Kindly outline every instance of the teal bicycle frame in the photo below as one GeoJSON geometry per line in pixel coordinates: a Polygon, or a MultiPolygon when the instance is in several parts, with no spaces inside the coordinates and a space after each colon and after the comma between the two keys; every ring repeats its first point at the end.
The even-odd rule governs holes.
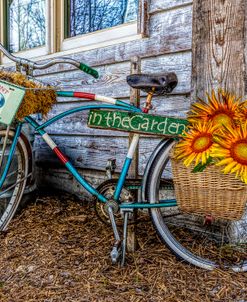
{"type": "MultiPolygon", "coordinates": [[[[105,204],[108,200],[105,196],[100,193],[85,180],[83,176],[80,175],[78,171],[61,151],[55,143],[44,129],[48,126],[65,117],[77,112],[94,109],[109,109],[122,110],[130,112],[142,112],[141,109],[118,100],[111,99],[112,105],[95,105],[81,106],[64,112],[50,119],[41,125],[31,117],[29,116],[25,118],[25,122],[32,126],[37,133],[40,134],[43,139],[56,155],[67,169],[75,178],[82,187],[87,191],[94,196],[101,202],[105,204]]],[[[120,174],[114,194],[114,200],[119,203],[120,209],[152,208],[171,207],[177,205],[176,200],[172,199],[170,200],[160,201],[160,203],[154,204],[150,204],[146,202],[121,203],[119,199],[132,161],[133,156],[139,140],[139,134],[135,134],[131,143],[120,174]]],[[[20,122],[17,127],[15,135],[8,156],[7,163],[0,179],[0,190],[3,185],[13,158],[16,147],[21,131],[23,122],[20,122]]],[[[76,95],[76,93],[70,92],[57,92],[58,96],[68,97],[72,97],[76,95]]],[[[92,99],[91,94],[81,93],[85,99],[89,95],[88,99],[92,99]]],[[[106,101],[103,99],[99,101],[106,101]]]]}

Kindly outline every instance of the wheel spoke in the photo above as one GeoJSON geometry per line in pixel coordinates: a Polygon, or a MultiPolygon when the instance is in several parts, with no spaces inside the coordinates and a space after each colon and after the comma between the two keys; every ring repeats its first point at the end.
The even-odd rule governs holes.
{"type": "Polygon", "coordinates": [[[9,136],[10,126],[8,126],[6,130],[6,131],[3,144],[2,153],[1,157],[0,158],[0,171],[1,169],[4,157],[5,152],[7,145],[8,138],[9,136]]]}
{"type": "Polygon", "coordinates": [[[14,188],[19,184],[25,180],[33,174],[31,173],[28,174],[28,175],[22,178],[15,183],[13,184],[9,187],[0,193],[0,197],[7,192],[14,188]]]}
{"type": "MultiPolygon", "coordinates": [[[[25,188],[26,180],[31,174],[27,175],[27,162],[28,156],[26,148],[24,143],[20,137],[18,143],[16,146],[13,156],[12,161],[7,174],[4,180],[0,194],[0,230],[5,230],[8,224],[15,213],[25,188]]],[[[14,136],[14,131],[9,131],[6,136],[6,130],[0,130],[0,149],[0,165],[1,163],[0,171],[0,175],[4,173],[5,167],[7,163],[7,160],[14,136]]]]}
{"type": "Polygon", "coordinates": [[[5,179],[7,180],[9,178],[15,175],[20,173],[20,170],[15,170],[17,171],[13,171],[7,174],[5,179]]]}
{"type": "MultiPolygon", "coordinates": [[[[150,211],[154,225],[161,238],[175,254],[184,260],[197,266],[208,269],[212,269],[216,267],[231,268],[237,271],[247,271],[247,211],[243,220],[233,222],[221,219],[214,219],[211,221],[202,216],[189,213],[180,212],[179,201],[177,207],[151,209],[150,211]]],[[[150,175],[148,190],[148,199],[151,203],[164,201],[168,199],[175,199],[175,192],[172,179],[172,172],[170,160],[170,153],[173,143],[165,145],[156,158],[152,168],[150,175]]]]}

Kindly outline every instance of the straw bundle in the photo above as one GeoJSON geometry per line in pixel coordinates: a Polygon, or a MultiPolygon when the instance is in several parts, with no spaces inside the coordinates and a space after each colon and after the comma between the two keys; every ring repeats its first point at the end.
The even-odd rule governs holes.
{"type": "Polygon", "coordinates": [[[56,94],[53,88],[47,85],[47,90],[45,85],[43,85],[33,81],[26,78],[26,76],[18,72],[12,72],[0,71],[0,79],[14,84],[22,87],[27,88],[25,96],[21,105],[16,115],[16,120],[22,120],[26,116],[33,114],[38,113],[45,115],[50,111],[53,105],[56,101],[56,94]]]}

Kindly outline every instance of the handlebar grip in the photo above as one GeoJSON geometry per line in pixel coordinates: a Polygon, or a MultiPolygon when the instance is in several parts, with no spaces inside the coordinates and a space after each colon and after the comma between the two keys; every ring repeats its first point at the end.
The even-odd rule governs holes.
{"type": "Polygon", "coordinates": [[[79,66],[80,70],[81,70],[88,74],[92,76],[96,79],[100,78],[99,77],[99,74],[97,70],[94,69],[83,63],[80,63],[80,68],[79,66]]]}

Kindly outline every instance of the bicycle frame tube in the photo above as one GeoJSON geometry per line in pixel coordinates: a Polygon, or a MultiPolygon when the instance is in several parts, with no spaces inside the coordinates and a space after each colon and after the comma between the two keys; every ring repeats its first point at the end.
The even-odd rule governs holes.
{"type": "Polygon", "coordinates": [[[88,192],[97,197],[100,201],[105,203],[108,200],[88,183],[78,172],[73,166],[71,162],[69,160],[61,151],[55,143],[50,137],[43,129],[38,129],[41,127],[40,126],[34,119],[30,117],[26,117],[25,120],[40,134],[43,139],[56,155],[62,163],[67,169],[75,178],[88,192]]]}
{"type": "Polygon", "coordinates": [[[97,101],[110,104],[115,105],[126,107],[127,107],[130,109],[140,109],[135,106],[131,104],[128,104],[122,101],[115,99],[111,97],[101,96],[103,95],[98,95],[91,93],[84,92],[68,91],[58,91],[56,92],[57,96],[66,97],[73,97],[91,100],[92,101],[97,101]]]}
{"type": "MultiPolygon", "coordinates": [[[[41,136],[47,144],[53,151],[67,169],[84,188],[91,194],[96,197],[101,202],[105,203],[109,200],[105,196],[101,194],[93,187],[81,176],[76,168],[72,164],[69,160],[61,151],[55,143],[44,129],[46,127],[68,115],[78,112],[86,110],[95,109],[116,109],[120,110],[140,112],[140,109],[132,106],[128,107],[126,103],[126,107],[115,105],[97,105],[83,106],[69,110],[58,115],[44,123],[40,125],[33,118],[29,117],[25,118],[26,122],[30,124],[41,136]]],[[[119,201],[122,189],[132,161],[133,156],[137,146],[139,139],[139,134],[135,134],[130,145],[118,182],[116,188],[114,195],[114,200],[119,201]]],[[[142,202],[125,204],[120,204],[120,208],[124,209],[143,208],[154,208],[169,207],[176,206],[176,200],[169,200],[165,201],[162,201],[158,204],[150,204],[142,202]]]]}
{"type": "Polygon", "coordinates": [[[6,178],[12,161],[17,144],[18,140],[20,136],[22,127],[22,123],[19,123],[17,127],[13,141],[10,149],[7,162],[2,175],[0,178],[0,189],[1,189],[6,178]]]}
{"type": "Polygon", "coordinates": [[[114,199],[115,201],[119,201],[119,200],[124,183],[126,178],[132,161],[137,145],[139,141],[140,135],[138,134],[134,134],[132,141],[129,148],[128,153],[125,160],[117,185],[114,195],[114,199]]]}
{"type": "MultiPolygon", "coordinates": [[[[126,107],[115,105],[98,105],[82,106],[69,110],[58,115],[44,123],[40,125],[34,119],[30,117],[26,117],[25,120],[40,134],[43,139],[69,171],[84,188],[90,193],[98,198],[102,202],[104,203],[108,200],[93,187],[79,174],[77,170],[68,159],[61,151],[55,143],[46,132],[44,128],[52,124],[62,118],[76,112],[93,109],[114,109],[139,112],[140,109],[132,106],[128,107],[126,103],[126,107]]],[[[120,196],[124,181],[128,172],[129,167],[130,163],[126,164],[120,176],[120,180],[118,184],[118,195],[120,196]]],[[[126,158],[126,161],[129,162],[129,158],[126,158]]],[[[139,140],[139,135],[138,138],[139,140]]]]}
{"type": "Polygon", "coordinates": [[[170,199],[172,200],[168,200],[162,201],[162,200],[158,203],[151,203],[153,204],[140,202],[130,203],[124,203],[120,204],[120,208],[123,209],[146,209],[155,208],[172,207],[177,206],[177,201],[174,199],[170,199]]]}
{"type": "Polygon", "coordinates": [[[125,107],[114,105],[97,105],[81,106],[64,112],[52,118],[46,122],[41,125],[38,126],[36,130],[38,131],[39,130],[43,129],[57,121],[65,117],[74,113],[83,111],[87,110],[96,109],[115,109],[128,111],[137,112],[141,112],[141,109],[140,109],[136,107],[127,107],[127,103],[125,107]]]}

